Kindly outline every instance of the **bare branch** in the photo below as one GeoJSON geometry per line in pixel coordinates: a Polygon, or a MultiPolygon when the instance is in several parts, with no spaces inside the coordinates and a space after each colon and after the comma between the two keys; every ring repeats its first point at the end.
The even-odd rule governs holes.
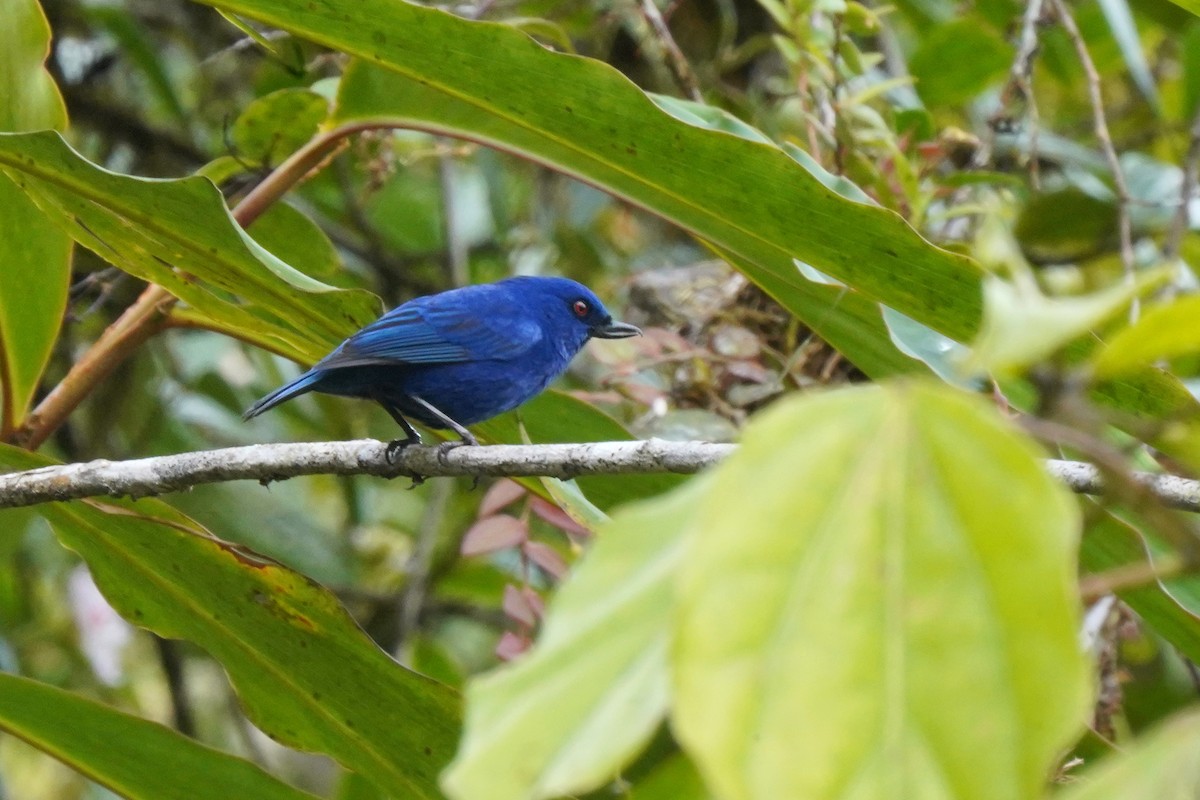
{"type": "MultiPolygon", "coordinates": [[[[198,485],[239,480],[256,480],[264,484],[303,475],[323,474],[421,478],[442,476],[549,477],[568,479],[584,475],[614,474],[695,473],[733,454],[737,445],[659,440],[570,444],[476,446],[448,448],[411,446],[398,453],[394,464],[385,460],[386,443],[369,439],[338,442],[256,445],[116,462],[104,460],[55,466],[0,475],[0,508],[28,506],[41,503],[101,496],[142,497],[187,490],[198,485]]],[[[1200,482],[1171,475],[1133,473],[1164,506],[1200,513],[1200,482]]],[[[1082,462],[1047,460],[1047,470],[1075,493],[1103,494],[1106,487],[1097,467],[1082,462]]]]}
{"type": "MultiPolygon", "coordinates": [[[[1111,171],[1117,198],[1120,251],[1127,281],[1132,285],[1134,280],[1135,260],[1132,237],[1132,224],[1130,214],[1131,195],[1107,123],[1101,87],[1101,78],[1074,18],[1064,0],[1052,0],[1063,29],[1072,42],[1085,73],[1090,103],[1092,108],[1094,131],[1099,144],[1111,171]]],[[[1131,322],[1136,321],[1140,304],[1135,296],[1130,308],[1131,322]]]]}
{"type": "MultiPolygon", "coordinates": [[[[1141,472],[1132,472],[1132,478],[1146,487],[1151,495],[1167,507],[1200,513],[1200,481],[1170,475],[1141,472]]],[[[1062,460],[1047,460],[1047,470],[1075,493],[1099,495],[1106,493],[1105,483],[1097,466],[1088,463],[1062,460]]]]}
{"type": "Polygon", "coordinates": [[[44,502],[107,495],[141,497],[185,490],[197,485],[248,479],[265,483],[303,475],[326,474],[416,478],[442,476],[542,476],[569,479],[580,475],[605,474],[694,473],[732,453],[735,445],[660,440],[574,444],[476,446],[447,449],[414,445],[401,451],[393,464],[385,459],[386,443],[370,439],[339,442],[256,445],[116,462],[102,460],[42,468],[0,476],[0,508],[26,506],[44,502]]]}
{"type": "Polygon", "coordinates": [[[1164,258],[1169,261],[1178,257],[1190,222],[1190,205],[1200,180],[1200,105],[1198,105],[1189,130],[1189,145],[1182,166],[1183,174],[1180,190],[1180,201],[1163,247],[1164,258]]]}

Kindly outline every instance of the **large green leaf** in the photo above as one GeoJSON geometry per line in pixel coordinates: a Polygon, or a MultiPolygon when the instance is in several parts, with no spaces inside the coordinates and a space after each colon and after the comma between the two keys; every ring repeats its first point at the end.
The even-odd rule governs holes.
{"type": "Polygon", "coordinates": [[[288,266],[263,249],[233,221],[218,190],[207,179],[149,180],[114,174],[92,164],[71,150],[56,133],[0,135],[0,172],[7,174],[48,214],[82,244],[120,268],[163,287],[229,331],[245,330],[250,338],[266,338],[277,343],[277,349],[301,361],[315,362],[349,333],[374,319],[380,310],[377,299],[365,291],[333,289],[288,266]]]}
{"type": "Polygon", "coordinates": [[[1170,720],[1081,775],[1076,783],[1055,794],[1055,800],[1193,800],[1200,794],[1200,714],[1194,710],[1170,720]]]}
{"type": "Polygon", "coordinates": [[[296,0],[204,0],[205,4],[260,20],[386,67],[392,75],[359,63],[345,76],[338,115],[343,120],[375,119],[472,139],[519,154],[600,187],[672,221],[737,258],[752,280],[770,274],[789,287],[780,300],[809,324],[836,312],[797,270],[795,259],[811,264],[865,295],[961,341],[969,337],[977,325],[981,305],[978,271],[968,260],[928,245],[892,212],[839,198],[777,147],[690,125],[669,116],[615,70],[596,61],[554,53],[508,26],[462,20],[440,11],[388,0],[361,0],[353,4],[296,0]]]}
{"type": "Polygon", "coordinates": [[[555,797],[595,788],[613,778],[650,737],[667,712],[669,623],[672,615],[674,578],[685,534],[706,481],[698,480],[658,500],[626,509],[601,530],[595,544],[561,589],[549,608],[544,629],[533,651],[522,660],[474,680],[467,690],[467,720],[460,752],[442,780],[452,798],[491,800],[555,797]]]}
{"type": "MultiPolygon", "coordinates": [[[[1200,607],[1200,579],[1193,575],[1186,575],[1161,583],[1154,583],[1122,590],[1117,594],[1162,637],[1189,659],[1200,662],[1200,618],[1196,615],[1200,607]]],[[[1080,561],[1083,568],[1094,573],[1147,563],[1149,556],[1149,544],[1142,533],[1132,525],[1110,514],[1105,514],[1092,521],[1087,528],[1082,541],[1080,561]]],[[[1170,552],[1164,545],[1158,552],[1170,552]]]]}
{"type": "MultiPolygon", "coordinates": [[[[70,237],[45,217],[9,177],[0,174],[0,329],[0,432],[16,428],[23,418],[56,339],[66,302],[70,268],[70,237]]],[[[49,51],[50,29],[36,0],[0,0],[0,103],[0,131],[20,131],[66,127],[66,108],[43,63],[49,51]]]]}
{"type": "Polygon", "coordinates": [[[676,732],[717,795],[727,800],[771,797],[836,798],[1030,798],[1038,795],[1054,757],[1081,730],[1089,704],[1089,666],[1076,641],[1079,612],[1074,581],[1079,515],[1073,499],[1044,473],[1036,448],[978,399],[943,386],[914,382],[850,389],[781,402],[747,428],[740,451],[718,469],[710,493],[700,505],[681,569],[674,719],[676,732]]]}
{"type": "MultiPolygon", "coordinates": [[[[271,736],[291,746],[327,753],[391,793],[405,797],[438,797],[436,775],[452,756],[459,726],[459,701],[454,691],[398,665],[367,638],[328,591],[278,564],[214,538],[194,522],[158,500],[53,503],[38,507],[64,544],[84,557],[102,591],[122,616],[165,637],[187,639],[206,649],[225,666],[251,719],[271,736]]],[[[23,469],[46,465],[46,460],[14,448],[0,446],[0,466],[23,469]]]]}
{"type": "Polygon", "coordinates": [[[1181,7],[1189,11],[1193,14],[1200,16],[1200,0],[1171,0],[1181,7]]]}
{"type": "Polygon", "coordinates": [[[1200,352],[1200,297],[1189,296],[1149,308],[1136,323],[1117,332],[1095,356],[1094,363],[1097,374],[1103,377],[1112,377],[1140,369],[1159,360],[1200,352]]]}
{"type": "Polygon", "coordinates": [[[0,729],[55,757],[123,797],[148,800],[226,800],[233,797],[252,797],[258,800],[302,800],[315,797],[284,784],[254,764],[210,748],[158,724],[143,720],[56,688],[24,678],[0,673],[0,729]]]}

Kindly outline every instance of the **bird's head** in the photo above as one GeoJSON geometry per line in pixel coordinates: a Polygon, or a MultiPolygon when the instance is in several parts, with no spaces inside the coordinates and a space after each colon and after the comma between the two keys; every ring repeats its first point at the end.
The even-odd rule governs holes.
{"type": "Polygon", "coordinates": [[[527,300],[536,301],[548,318],[552,319],[556,325],[581,334],[580,344],[588,338],[618,339],[641,335],[641,330],[635,326],[614,320],[611,314],[591,290],[579,283],[570,279],[553,277],[522,277],[510,279],[506,283],[520,284],[521,293],[527,300]]]}

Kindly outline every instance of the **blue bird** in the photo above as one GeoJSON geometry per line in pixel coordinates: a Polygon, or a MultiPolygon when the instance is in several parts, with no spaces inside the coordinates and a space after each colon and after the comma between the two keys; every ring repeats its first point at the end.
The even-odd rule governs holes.
{"type": "Polygon", "coordinates": [[[387,453],[390,461],[401,448],[421,441],[409,418],[429,428],[454,430],[464,444],[479,444],[466,427],[513,409],[539,393],[556,378],[590,338],[619,339],[641,334],[637,327],[616,321],[589,289],[573,280],[553,277],[516,277],[489,284],[473,285],[407,301],[350,337],[308,371],[254,403],[244,416],[247,420],[308,391],[373,400],[381,405],[403,429],[407,438],[390,442],[387,453]]]}

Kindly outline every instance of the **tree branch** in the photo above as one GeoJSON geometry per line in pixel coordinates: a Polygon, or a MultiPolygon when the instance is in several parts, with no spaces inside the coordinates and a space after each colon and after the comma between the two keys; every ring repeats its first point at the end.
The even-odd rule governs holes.
{"type": "Polygon", "coordinates": [[[184,490],[202,484],[250,479],[263,483],[312,474],[371,475],[382,477],[487,476],[543,476],[567,479],[582,475],[601,474],[694,473],[734,452],[735,445],[660,440],[572,444],[469,446],[444,450],[436,446],[410,446],[401,451],[391,465],[385,458],[386,443],[370,439],[339,442],[255,445],[117,462],[103,460],[49,467],[0,475],[0,508],[26,506],[44,502],[107,495],[141,497],[184,490]]]}
{"type": "MultiPolygon", "coordinates": [[[[0,475],[0,508],[29,506],[47,502],[102,496],[128,496],[136,498],[186,490],[198,485],[239,480],[256,480],[263,484],[304,475],[322,474],[420,478],[441,476],[548,477],[568,479],[584,475],[614,474],[695,473],[733,454],[737,445],[657,440],[571,444],[475,446],[444,450],[436,446],[410,446],[399,453],[394,464],[385,459],[385,442],[368,439],[338,442],[255,445],[118,462],[104,460],[47,467],[0,475]]],[[[1144,484],[1158,501],[1171,508],[1200,512],[1200,482],[1171,475],[1134,473],[1134,479],[1144,484]]],[[[1047,470],[1075,493],[1104,494],[1104,482],[1097,467],[1082,462],[1047,460],[1047,470]]]]}

